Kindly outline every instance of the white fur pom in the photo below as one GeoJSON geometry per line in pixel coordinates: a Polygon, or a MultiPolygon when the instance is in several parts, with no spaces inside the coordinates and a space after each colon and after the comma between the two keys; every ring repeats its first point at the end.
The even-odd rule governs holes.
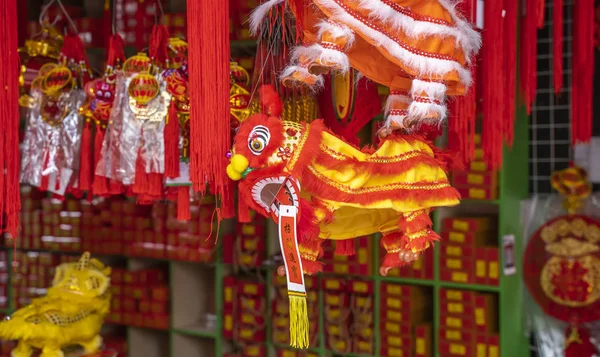
{"type": "Polygon", "coordinates": [[[319,53],[316,58],[323,64],[335,63],[338,67],[336,70],[342,73],[347,73],[350,69],[350,63],[348,57],[345,53],[333,49],[325,48],[319,44],[314,44],[309,47],[311,53],[319,53]]]}
{"type": "Polygon", "coordinates": [[[407,14],[399,12],[389,5],[390,0],[359,0],[359,5],[368,11],[371,18],[379,20],[391,25],[392,28],[401,30],[408,36],[414,38],[418,38],[422,36],[434,35],[454,38],[458,46],[463,50],[468,62],[471,57],[477,53],[481,46],[481,37],[477,31],[473,29],[471,25],[460,17],[453,5],[443,0],[439,2],[450,14],[453,20],[455,26],[450,26],[416,19],[407,14]]]}
{"type": "Polygon", "coordinates": [[[446,119],[447,113],[447,108],[445,104],[426,103],[413,101],[410,105],[408,109],[408,117],[418,122],[429,121],[437,121],[440,125],[446,119]],[[433,112],[438,119],[431,119],[429,118],[433,112]]]}
{"type": "Polygon", "coordinates": [[[321,39],[324,33],[328,33],[333,39],[342,38],[346,43],[344,49],[351,47],[355,40],[355,36],[354,32],[350,28],[345,25],[331,22],[332,21],[323,20],[317,24],[318,30],[317,38],[321,39]]]}
{"type": "Polygon", "coordinates": [[[387,99],[386,101],[385,112],[384,110],[385,115],[388,115],[391,110],[395,109],[397,108],[393,108],[398,104],[396,103],[409,104],[412,102],[412,98],[408,96],[399,94],[390,94],[387,99]]]}
{"type": "Polygon", "coordinates": [[[406,115],[390,115],[386,117],[385,122],[383,127],[388,129],[393,127],[396,128],[404,128],[404,120],[406,119],[406,115]]]}
{"type": "Polygon", "coordinates": [[[286,0],[268,0],[268,1],[260,5],[253,10],[250,16],[250,30],[252,35],[254,36],[258,34],[258,31],[263,20],[267,15],[272,8],[277,5],[285,1],[286,0]]]}
{"type": "Polygon", "coordinates": [[[417,79],[413,79],[410,93],[413,98],[416,96],[421,96],[423,92],[426,93],[428,97],[434,100],[444,100],[445,98],[447,88],[445,84],[442,83],[425,81],[417,79]]]}
{"type": "MultiPolygon", "coordinates": [[[[314,75],[310,73],[306,67],[297,65],[290,65],[286,67],[280,76],[280,80],[290,77],[296,72],[300,73],[304,76],[308,78],[312,78],[315,82],[314,86],[309,86],[311,89],[316,90],[324,86],[324,79],[322,75],[314,75]]],[[[309,85],[305,83],[301,84],[305,86],[309,85]]]]}
{"type": "Polygon", "coordinates": [[[321,52],[320,48],[313,48],[313,46],[308,47],[304,46],[298,46],[293,48],[291,52],[291,62],[294,63],[302,62],[302,64],[307,64],[317,59],[321,52]]]}

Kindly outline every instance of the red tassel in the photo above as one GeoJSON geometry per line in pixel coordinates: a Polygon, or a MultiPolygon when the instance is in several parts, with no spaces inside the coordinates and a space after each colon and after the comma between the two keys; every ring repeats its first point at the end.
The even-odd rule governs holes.
{"type": "MultiPolygon", "coordinates": [[[[97,125],[96,128],[94,143],[94,164],[93,166],[95,169],[99,161],[102,147],[104,139],[105,130],[100,126],[102,125],[97,125]]],[[[109,194],[108,183],[108,178],[98,175],[94,176],[92,191],[94,195],[101,196],[105,196],[109,194]]]]}
{"type": "Polygon", "coordinates": [[[112,195],[118,195],[122,194],[126,192],[126,188],[125,187],[121,182],[114,180],[109,180],[109,193],[112,195]]]}
{"type": "Polygon", "coordinates": [[[553,7],[553,70],[554,90],[557,95],[561,92],[563,85],[563,54],[564,16],[563,0],[554,0],[553,7]]]}
{"type": "Polygon", "coordinates": [[[162,197],[163,189],[163,175],[158,173],[151,173],[147,175],[148,181],[148,190],[147,192],[149,196],[155,197],[159,198],[162,197]]]}
{"type": "Polygon", "coordinates": [[[132,189],[132,193],[139,195],[145,195],[148,193],[149,187],[148,179],[148,175],[145,170],[145,166],[144,161],[141,154],[141,150],[140,148],[136,161],[136,165],[134,181],[132,189]]]}
{"type": "Polygon", "coordinates": [[[591,357],[597,354],[597,351],[594,345],[591,341],[589,332],[584,328],[574,325],[576,326],[569,326],[565,332],[565,357],[591,357]]]}
{"type": "Polygon", "coordinates": [[[190,206],[190,187],[186,186],[178,187],[177,204],[177,220],[182,221],[187,221],[191,219],[190,206]]]}
{"type": "Polygon", "coordinates": [[[0,126],[3,130],[0,130],[0,176],[0,226],[7,232],[16,239],[19,227],[20,201],[19,174],[19,134],[18,130],[19,120],[19,109],[18,105],[19,89],[18,77],[19,65],[17,24],[17,1],[2,1],[0,8],[0,31],[2,38],[0,45],[0,86],[2,93],[0,97],[0,126]]]}
{"type": "Polygon", "coordinates": [[[504,124],[503,111],[498,108],[503,108],[506,103],[505,96],[505,78],[507,74],[503,72],[505,71],[504,56],[498,56],[498,50],[504,48],[503,18],[502,15],[504,9],[502,1],[491,1],[486,3],[484,8],[485,28],[483,35],[482,62],[483,83],[485,83],[483,90],[483,112],[482,145],[486,160],[491,170],[501,167],[502,163],[503,137],[502,133],[504,124]]]}
{"type": "Polygon", "coordinates": [[[593,90],[594,68],[594,19],[595,13],[594,4],[594,0],[577,0],[574,5],[573,32],[572,81],[572,109],[571,122],[572,140],[573,144],[588,142],[592,135],[593,111],[593,90]]]}
{"type": "Polygon", "coordinates": [[[355,241],[352,239],[348,239],[346,240],[337,240],[335,243],[335,254],[341,256],[351,256],[355,255],[355,241]]]}
{"type": "Polygon", "coordinates": [[[448,149],[453,152],[457,153],[457,159],[460,165],[464,166],[472,160],[474,153],[474,140],[476,116],[476,107],[477,93],[476,89],[477,73],[475,65],[470,72],[472,72],[473,84],[465,96],[459,97],[452,102],[451,107],[452,118],[448,122],[448,149]]]}
{"type": "Polygon", "coordinates": [[[506,85],[504,92],[505,93],[503,121],[504,125],[503,132],[504,141],[511,148],[513,144],[514,132],[514,124],[516,119],[517,85],[517,30],[519,14],[519,2],[507,0],[504,2],[506,11],[505,15],[504,36],[505,53],[504,70],[506,85]]]}
{"type": "MultiPolygon", "coordinates": [[[[188,33],[196,35],[188,38],[189,87],[190,99],[190,135],[193,139],[190,146],[190,159],[191,163],[190,174],[194,190],[202,193],[206,192],[207,181],[218,195],[228,194],[233,198],[225,168],[228,162],[226,153],[230,146],[230,122],[222,118],[229,118],[229,103],[230,79],[229,66],[230,56],[229,33],[229,1],[187,1],[187,15],[188,33]]],[[[234,214],[233,199],[222,199],[223,208],[222,212],[224,216],[228,213],[234,214]]]]}
{"type": "Polygon", "coordinates": [[[521,17],[520,36],[521,39],[520,44],[520,82],[526,108],[527,114],[531,114],[532,105],[535,98],[535,94],[537,87],[537,25],[539,20],[538,16],[539,8],[538,2],[541,0],[530,0],[526,2],[526,15],[521,17]]]}
{"type": "Polygon", "coordinates": [[[80,162],[79,181],[79,189],[83,191],[90,191],[91,187],[92,175],[92,163],[93,159],[91,156],[91,126],[90,119],[86,119],[82,135],[81,144],[80,162]]]}
{"type": "Polygon", "coordinates": [[[176,106],[174,100],[172,100],[169,109],[166,126],[164,130],[165,158],[165,176],[168,178],[176,178],[180,176],[179,163],[180,154],[179,151],[179,123],[178,123],[176,106]]]}

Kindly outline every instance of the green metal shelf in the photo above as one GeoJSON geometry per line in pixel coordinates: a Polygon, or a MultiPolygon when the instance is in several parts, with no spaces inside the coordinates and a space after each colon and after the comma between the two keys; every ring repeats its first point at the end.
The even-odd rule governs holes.
{"type": "Polygon", "coordinates": [[[496,286],[485,285],[471,284],[457,283],[444,281],[440,281],[438,285],[441,288],[459,289],[464,290],[471,290],[479,292],[500,292],[500,287],[496,286]]]}

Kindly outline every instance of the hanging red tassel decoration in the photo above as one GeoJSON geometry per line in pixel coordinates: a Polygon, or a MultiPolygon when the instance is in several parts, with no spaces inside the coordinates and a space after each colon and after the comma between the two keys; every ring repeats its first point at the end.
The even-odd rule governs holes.
{"type": "Polygon", "coordinates": [[[477,71],[475,65],[471,69],[473,84],[465,96],[459,97],[450,103],[450,112],[452,117],[448,121],[448,147],[449,151],[457,153],[456,159],[461,166],[465,166],[473,159],[475,146],[474,139],[475,132],[477,91],[476,92],[477,71]]]}
{"type": "Polygon", "coordinates": [[[553,5],[553,74],[554,90],[557,95],[561,92],[563,85],[563,48],[564,26],[564,18],[563,20],[564,13],[563,0],[554,0],[553,5]]]}
{"type": "Polygon", "coordinates": [[[80,166],[79,177],[79,189],[83,191],[90,191],[91,187],[92,179],[92,172],[91,151],[91,120],[88,118],[86,118],[81,140],[80,166]]]}
{"type": "Polygon", "coordinates": [[[517,45],[518,39],[517,32],[519,13],[519,1],[513,1],[505,0],[504,5],[505,10],[504,21],[504,44],[505,48],[504,61],[505,84],[504,95],[505,95],[503,109],[504,107],[503,121],[504,125],[503,132],[504,142],[511,148],[513,144],[514,134],[514,124],[516,120],[517,86],[517,45]]]}
{"type": "MultiPolygon", "coordinates": [[[[95,174],[94,178],[92,190],[93,194],[99,196],[104,196],[109,194],[108,183],[108,178],[104,176],[96,175],[95,174]]],[[[102,128],[101,125],[97,125],[96,128],[94,143],[94,168],[100,159],[100,155],[102,146],[104,139],[105,133],[105,129],[102,128]]]]}
{"type": "Polygon", "coordinates": [[[145,167],[144,160],[141,154],[141,147],[138,151],[138,155],[136,160],[136,164],[134,180],[132,188],[132,192],[137,195],[147,195],[149,188],[148,175],[146,172],[145,167]]]}
{"type": "Polygon", "coordinates": [[[231,146],[229,115],[229,101],[230,81],[229,66],[230,58],[229,35],[229,1],[187,1],[187,16],[188,32],[195,35],[189,37],[188,48],[190,111],[190,137],[192,138],[190,146],[190,176],[195,191],[206,193],[207,183],[214,188],[214,193],[223,196],[221,200],[223,218],[231,217],[235,212],[233,208],[233,190],[226,173],[227,160],[226,153],[231,146]]]}
{"type": "Polygon", "coordinates": [[[490,1],[485,3],[484,10],[484,24],[482,55],[482,79],[484,84],[483,89],[483,107],[482,140],[483,152],[490,169],[501,168],[502,162],[503,138],[502,133],[505,119],[503,109],[506,104],[505,91],[505,79],[508,74],[504,72],[505,70],[504,56],[498,56],[498,51],[504,48],[504,34],[503,1],[490,1]]]}
{"type": "Polygon", "coordinates": [[[574,3],[573,32],[572,78],[572,84],[571,99],[572,105],[571,122],[572,140],[573,144],[588,142],[592,135],[593,111],[593,91],[594,65],[594,33],[595,15],[594,0],[579,0],[574,3]]]}
{"type": "Polygon", "coordinates": [[[525,14],[521,16],[520,33],[520,85],[526,109],[528,115],[531,114],[531,110],[535,97],[537,86],[537,30],[539,22],[539,12],[543,10],[543,5],[540,11],[540,2],[543,4],[543,0],[525,0],[525,14]]]}
{"type": "Polygon", "coordinates": [[[598,352],[590,339],[591,337],[588,331],[584,328],[582,328],[575,323],[573,323],[565,330],[565,357],[594,357],[598,352]]]}
{"type": "Polygon", "coordinates": [[[172,99],[167,116],[167,121],[164,132],[165,154],[165,176],[168,178],[175,178],[179,177],[180,173],[179,160],[180,156],[179,147],[179,125],[177,116],[176,103],[172,99]]]}
{"type": "Polygon", "coordinates": [[[18,39],[17,28],[17,1],[2,1],[0,8],[0,37],[0,87],[3,92],[0,96],[0,142],[0,188],[0,230],[8,233],[16,239],[19,226],[20,200],[19,177],[19,143],[18,139],[19,117],[19,109],[18,105],[19,91],[18,75],[19,71],[18,39]]]}
{"type": "Polygon", "coordinates": [[[190,187],[186,186],[178,187],[177,202],[177,220],[182,221],[187,221],[191,219],[190,204],[190,187]]]}

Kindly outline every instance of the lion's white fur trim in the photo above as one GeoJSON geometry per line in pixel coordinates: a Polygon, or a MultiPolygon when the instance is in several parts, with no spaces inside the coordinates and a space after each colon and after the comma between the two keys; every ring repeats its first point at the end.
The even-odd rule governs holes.
{"type": "Polygon", "coordinates": [[[322,39],[323,34],[327,32],[333,39],[342,38],[345,42],[344,49],[350,48],[353,44],[355,40],[355,36],[354,32],[348,26],[330,21],[324,20],[317,24],[318,29],[318,33],[317,35],[319,39],[322,39]]]}
{"type": "Polygon", "coordinates": [[[437,100],[444,100],[446,93],[447,89],[446,85],[442,83],[425,81],[417,79],[413,79],[410,93],[412,97],[418,96],[422,96],[422,93],[424,93],[430,98],[437,100]]]}
{"type": "Polygon", "coordinates": [[[311,53],[318,53],[315,59],[318,59],[322,64],[333,63],[337,64],[338,68],[335,70],[343,73],[349,72],[350,67],[350,63],[347,55],[344,53],[337,50],[322,47],[320,44],[314,44],[309,47],[311,53]]]}
{"type": "MultiPolygon", "coordinates": [[[[299,72],[307,77],[311,77],[315,80],[315,84],[313,86],[309,86],[311,89],[316,90],[324,86],[324,77],[321,75],[314,75],[310,73],[306,67],[297,65],[290,65],[284,69],[279,78],[281,80],[287,77],[291,77],[295,72],[299,72]]],[[[308,87],[308,84],[304,83],[302,84],[308,87]]]]}
{"type": "Polygon", "coordinates": [[[481,36],[469,23],[460,17],[455,8],[455,5],[450,5],[444,1],[439,1],[442,5],[450,14],[454,22],[455,26],[450,26],[416,19],[408,15],[397,11],[387,3],[391,0],[359,0],[360,6],[368,11],[371,18],[379,20],[389,25],[394,29],[398,29],[411,38],[418,38],[433,35],[444,37],[451,37],[455,39],[457,47],[462,49],[468,61],[478,52],[481,46],[481,36]]]}
{"type": "Polygon", "coordinates": [[[390,94],[387,99],[384,111],[385,115],[388,115],[391,110],[396,109],[395,106],[399,103],[403,103],[405,108],[406,106],[412,102],[412,98],[408,96],[400,94],[390,94]]]}
{"type": "Polygon", "coordinates": [[[413,101],[409,106],[408,111],[408,117],[417,121],[417,123],[425,121],[430,122],[437,121],[440,126],[447,117],[447,108],[445,104],[426,103],[418,102],[413,101]],[[433,112],[438,119],[429,118],[433,112]]]}
{"type": "Polygon", "coordinates": [[[250,15],[250,31],[253,36],[257,35],[260,28],[262,22],[272,8],[286,0],[270,0],[255,8],[250,15]]]}
{"type": "Polygon", "coordinates": [[[333,0],[312,0],[320,6],[330,10],[334,21],[345,23],[351,27],[358,30],[370,38],[370,40],[385,48],[389,54],[401,61],[414,70],[421,76],[432,77],[446,74],[453,71],[457,71],[461,81],[466,87],[470,86],[472,80],[470,71],[464,68],[457,61],[433,58],[416,54],[411,52],[380,32],[366,25],[348,13],[333,0]]]}

